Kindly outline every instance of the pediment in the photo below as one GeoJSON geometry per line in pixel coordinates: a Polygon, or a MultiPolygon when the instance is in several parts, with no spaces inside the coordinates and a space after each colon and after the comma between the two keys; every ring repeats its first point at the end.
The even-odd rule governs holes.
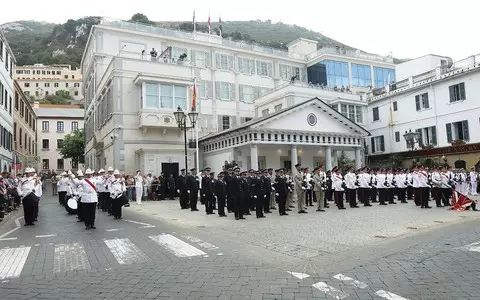
{"type": "Polygon", "coordinates": [[[359,125],[352,121],[333,109],[320,99],[315,98],[300,105],[290,108],[284,110],[271,116],[266,118],[262,121],[252,125],[252,128],[290,131],[340,134],[351,135],[368,136],[369,132],[359,125]]]}

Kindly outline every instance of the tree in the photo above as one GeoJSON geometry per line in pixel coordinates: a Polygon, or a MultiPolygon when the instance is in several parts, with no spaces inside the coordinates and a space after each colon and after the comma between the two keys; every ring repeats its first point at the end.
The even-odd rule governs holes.
{"type": "Polygon", "coordinates": [[[55,95],[51,95],[47,96],[44,98],[45,102],[47,102],[53,104],[69,104],[70,102],[73,98],[69,92],[64,90],[58,90],[60,91],[56,91],[55,95]]]}
{"type": "Polygon", "coordinates": [[[345,174],[346,169],[350,167],[355,167],[355,162],[354,160],[349,158],[346,154],[343,150],[338,158],[338,167],[343,175],[344,172],[345,174]]]}
{"type": "Polygon", "coordinates": [[[64,159],[72,159],[72,165],[79,164],[84,164],[85,162],[84,152],[85,148],[84,137],[84,130],[80,129],[72,132],[64,137],[62,147],[60,151],[61,154],[64,159]]]}
{"type": "Polygon", "coordinates": [[[153,25],[155,23],[151,21],[150,21],[147,16],[141,13],[137,13],[133,15],[129,21],[132,22],[140,23],[149,25],[153,25]]]}

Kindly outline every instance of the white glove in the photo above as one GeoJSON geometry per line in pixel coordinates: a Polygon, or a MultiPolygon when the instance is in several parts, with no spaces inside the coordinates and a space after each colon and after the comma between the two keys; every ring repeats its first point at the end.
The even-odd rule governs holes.
{"type": "Polygon", "coordinates": [[[266,198],[266,195],[264,195],[264,198],[266,198]]]}
{"type": "Polygon", "coordinates": [[[279,193],[274,194],[277,196],[279,196],[279,193]]]}
{"type": "Polygon", "coordinates": [[[306,188],[304,187],[302,187],[302,190],[306,190],[306,188]]]}
{"type": "Polygon", "coordinates": [[[256,194],[254,197],[253,195],[253,198],[257,198],[256,194]]]}
{"type": "Polygon", "coordinates": [[[205,197],[206,195],[207,194],[203,194],[201,195],[205,197]]]}
{"type": "Polygon", "coordinates": [[[187,190],[187,193],[190,193],[190,190],[187,190]]]}
{"type": "Polygon", "coordinates": [[[180,193],[180,191],[181,190],[177,189],[177,193],[180,193]]]}

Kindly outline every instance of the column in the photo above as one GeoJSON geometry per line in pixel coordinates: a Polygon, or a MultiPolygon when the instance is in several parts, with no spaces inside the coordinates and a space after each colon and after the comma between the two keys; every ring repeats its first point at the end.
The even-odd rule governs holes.
{"type": "Polygon", "coordinates": [[[292,145],[291,148],[291,165],[292,171],[295,170],[295,166],[298,162],[297,145],[292,145]]]}
{"type": "Polygon", "coordinates": [[[251,164],[251,169],[256,170],[258,170],[259,167],[258,162],[258,149],[257,144],[251,144],[250,148],[251,164]]]}
{"type": "Polygon", "coordinates": [[[330,146],[326,146],[325,149],[325,163],[324,170],[327,171],[332,169],[332,151],[330,146]]]}
{"type": "Polygon", "coordinates": [[[332,150],[332,167],[337,166],[338,166],[338,151],[336,150],[332,150]]]}
{"type": "Polygon", "coordinates": [[[356,169],[360,169],[362,166],[362,161],[361,148],[355,148],[355,163],[356,169]]]}

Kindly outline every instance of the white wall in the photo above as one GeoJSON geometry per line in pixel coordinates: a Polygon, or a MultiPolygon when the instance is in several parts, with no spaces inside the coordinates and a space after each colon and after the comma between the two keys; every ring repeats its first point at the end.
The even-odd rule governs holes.
{"type": "Polygon", "coordinates": [[[441,65],[441,60],[448,60],[451,58],[434,55],[427,55],[399,64],[395,66],[396,80],[397,82],[408,78],[414,76],[433,70],[441,65]]]}
{"type": "Polygon", "coordinates": [[[13,70],[10,69],[15,67],[12,57],[12,53],[5,40],[2,33],[0,33],[0,41],[3,45],[0,55],[0,83],[3,88],[0,92],[4,94],[0,96],[1,101],[0,104],[0,122],[4,129],[6,129],[9,135],[11,134],[11,142],[10,140],[11,149],[9,149],[8,141],[4,146],[2,141],[0,148],[0,170],[10,170],[12,159],[12,151],[14,147],[13,136],[13,100],[14,96],[13,75],[13,70]],[[8,70],[7,70],[5,61],[8,55],[8,63],[7,61],[8,70]],[[5,93],[7,97],[5,99],[5,93]]]}
{"type": "MultiPolygon", "coordinates": [[[[231,162],[233,160],[233,151],[232,149],[229,149],[220,151],[214,153],[204,154],[200,157],[203,157],[202,168],[209,167],[213,170],[211,171],[217,174],[222,171],[222,166],[224,166],[224,162],[227,161],[231,162]]],[[[237,158],[236,162],[238,163],[239,161],[237,158]]],[[[241,168],[245,170],[245,167],[241,168]]]]}
{"type": "MultiPolygon", "coordinates": [[[[385,135],[385,153],[407,151],[406,143],[403,137],[405,131],[435,126],[437,130],[437,147],[443,147],[451,145],[447,142],[446,127],[446,123],[468,120],[469,127],[470,143],[480,142],[480,106],[477,99],[480,97],[480,72],[478,72],[463,75],[447,80],[441,81],[436,84],[419,89],[413,89],[409,92],[407,92],[370,103],[368,110],[368,129],[373,136],[385,135]],[[449,86],[460,83],[465,82],[466,100],[450,103],[449,86]],[[415,96],[423,93],[428,93],[430,108],[416,112],[415,96]],[[373,107],[379,107],[380,120],[373,122],[373,107]],[[397,101],[398,111],[390,113],[390,108],[393,101],[397,101]],[[394,134],[396,131],[400,132],[400,141],[396,143],[394,134]],[[391,121],[393,126],[388,126],[391,121]]],[[[371,139],[367,139],[369,145],[371,139]]],[[[371,150],[370,144],[368,149],[371,150]]]]}

